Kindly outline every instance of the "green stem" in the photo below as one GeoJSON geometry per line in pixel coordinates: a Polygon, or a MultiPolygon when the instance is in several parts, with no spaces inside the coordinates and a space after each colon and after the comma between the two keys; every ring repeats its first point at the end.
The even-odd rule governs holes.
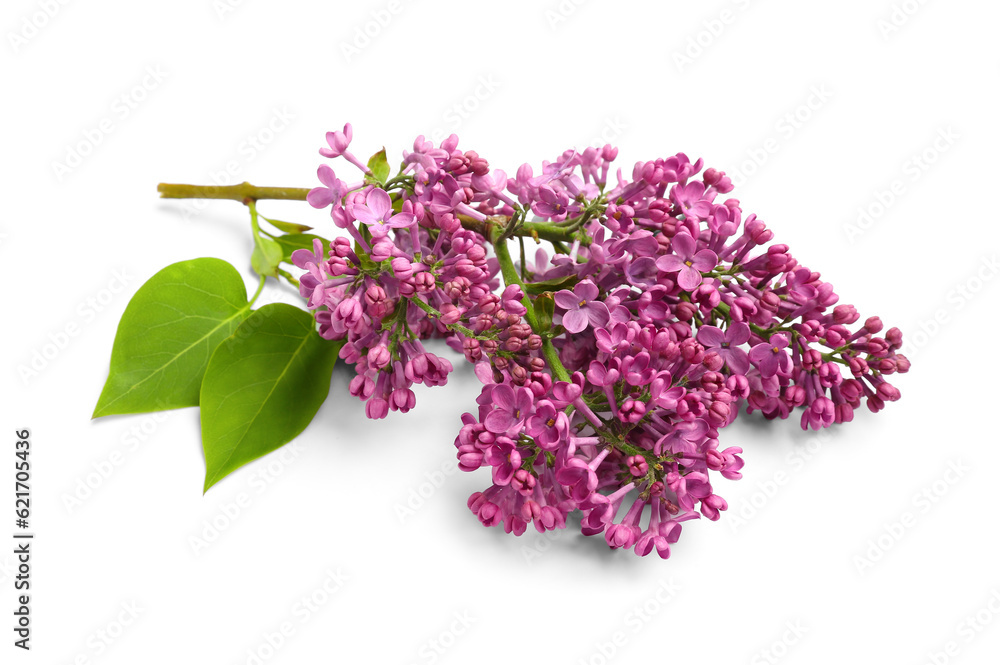
{"type": "Polygon", "coordinates": [[[505,285],[509,286],[515,284],[521,287],[523,293],[522,302],[527,310],[526,320],[535,332],[539,332],[537,318],[534,311],[533,303],[527,294],[527,290],[516,269],[507,246],[507,239],[502,237],[499,227],[493,226],[488,237],[494,248],[499,264],[505,285]]]}
{"type": "Polygon", "coordinates": [[[252,232],[256,244],[259,239],[261,231],[259,224],[258,215],[256,208],[256,203],[254,199],[248,199],[244,201],[250,211],[252,232]]]}
{"type": "Polygon", "coordinates": [[[569,382],[571,378],[568,372],[562,364],[557,351],[551,339],[547,338],[543,341],[542,351],[545,358],[553,372],[555,378],[561,381],[569,382]]]}
{"type": "Polygon", "coordinates": [[[522,302],[527,310],[525,318],[533,330],[544,338],[542,352],[555,378],[561,381],[570,381],[570,375],[561,362],[557,351],[550,338],[545,334],[549,332],[540,330],[533,302],[528,295],[525,286],[514,265],[505,238],[500,237],[500,230],[494,226],[490,236],[496,253],[505,285],[515,284],[521,287],[523,294],[522,302]]]}
{"type": "Polygon", "coordinates": [[[298,287],[299,285],[299,280],[285,270],[279,268],[277,271],[278,275],[282,277],[288,281],[291,285],[298,287]]]}
{"type": "Polygon", "coordinates": [[[264,275],[261,275],[258,287],[252,298],[247,305],[252,307],[262,292],[265,284],[266,278],[264,275]]]}
{"type": "Polygon", "coordinates": [[[518,238],[519,242],[520,256],[520,276],[523,282],[525,278],[526,262],[525,248],[523,236],[518,238]]]}
{"type": "Polygon", "coordinates": [[[257,187],[245,182],[236,185],[224,186],[207,186],[161,183],[156,187],[162,198],[174,198],[181,199],[190,198],[234,200],[244,202],[248,200],[256,201],[265,199],[305,201],[307,195],[310,190],[306,188],[276,187],[257,187]]]}

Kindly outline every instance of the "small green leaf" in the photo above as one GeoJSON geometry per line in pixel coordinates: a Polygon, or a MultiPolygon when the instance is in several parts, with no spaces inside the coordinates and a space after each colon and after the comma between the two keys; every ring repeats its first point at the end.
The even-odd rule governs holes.
{"type": "Polygon", "coordinates": [[[229,338],[219,345],[208,364],[201,390],[201,418],[202,440],[206,463],[205,491],[234,470],[274,450],[295,438],[309,424],[328,394],[333,368],[341,345],[321,338],[315,330],[314,319],[309,313],[287,304],[269,304],[254,312],[229,338]]]}
{"type": "Polygon", "coordinates": [[[298,249],[302,249],[313,250],[313,239],[319,239],[323,244],[324,248],[329,248],[330,242],[324,238],[311,234],[288,234],[274,237],[274,239],[282,248],[283,256],[282,260],[287,263],[291,263],[291,254],[298,249]]]}
{"type": "Polygon", "coordinates": [[[367,164],[372,173],[369,177],[377,183],[384,185],[388,180],[390,172],[390,167],[388,163],[384,146],[380,151],[374,154],[369,160],[367,164]]]}
{"type": "Polygon", "coordinates": [[[543,330],[551,329],[554,310],[554,300],[551,292],[547,292],[540,295],[534,299],[534,308],[539,328],[543,330]]]}
{"type": "Polygon", "coordinates": [[[267,218],[265,218],[267,222],[284,232],[290,234],[300,234],[313,229],[313,227],[301,224],[288,222],[267,218]]]}
{"type": "Polygon", "coordinates": [[[355,242],[354,247],[355,254],[358,256],[362,270],[374,270],[378,268],[378,266],[361,247],[359,243],[355,242]]]}
{"type": "Polygon", "coordinates": [[[173,264],[158,272],[139,289],[128,304],[119,324],[112,351],[109,375],[92,417],[117,414],[140,413],[198,405],[200,386],[209,359],[216,346],[233,332],[250,313],[245,285],[238,271],[225,261],[213,258],[202,258],[173,264]]]}
{"type": "Polygon", "coordinates": [[[574,275],[568,275],[566,276],[538,282],[529,282],[525,285],[525,289],[529,294],[536,295],[550,291],[556,291],[564,289],[571,289],[580,280],[574,275]]]}
{"type": "Polygon", "coordinates": [[[276,276],[277,269],[283,258],[284,254],[283,248],[279,243],[272,239],[261,235],[257,237],[254,249],[251,256],[251,264],[254,271],[261,275],[270,276],[276,276]]]}

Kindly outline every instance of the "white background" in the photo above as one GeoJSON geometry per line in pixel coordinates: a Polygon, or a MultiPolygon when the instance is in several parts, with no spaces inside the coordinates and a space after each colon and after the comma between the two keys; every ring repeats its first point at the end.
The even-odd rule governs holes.
{"type": "MultiPolygon", "coordinates": [[[[13,530],[13,431],[32,428],[34,474],[33,651],[13,648],[12,544],[0,547],[2,663],[248,663],[368,662],[392,663],[631,662],[650,656],[683,663],[995,662],[1000,636],[995,467],[997,253],[997,3],[963,1],[727,2],[321,2],[51,2],[48,18],[35,0],[6,0],[3,12],[0,255],[4,294],[0,530],[5,544],[13,530]],[[335,371],[331,397],[289,454],[261,459],[202,496],[203,465],[196,410],[89,420],[106,374],[115,328],[131,294],[166,264],[201,256],[229,259],[252,285],[247,212],[232,201],[205,205],[157,200],[158,181],[209,184],[227,177],[260,185],[313,186],[323,135],[353,121],[356,153],[364,157],[385,145],[396,157],[419,134],[459,133],[462,143],[508,171],[605,138],[620,146],[623,165],[684,151],[734,175],[745,212],[757,212],[801,261],[834,283],[843,300],[904,330],[914,369],[896,380],[904,399],[823,436],[802,433],[796,420],[768,423],[749,416],[725,433],[724,443],[746,448],[745,479],[718,487],[732,507],[719,523],[688,523],[670,561],[607,550],[601,538],[514,536],[481,527],[464,502],[489,476],[454,472],[453,437],[480,384],[463,365],[444,388],[418,390],[418,410],[371,423],[347,391],[348,369],[335,371]]],[[[325,215],[302,204],[262,203],[263,212],[329,229],[325,215]]],[[[294,301],[293,292],[270,287],[261,301],[294,301]]]]}

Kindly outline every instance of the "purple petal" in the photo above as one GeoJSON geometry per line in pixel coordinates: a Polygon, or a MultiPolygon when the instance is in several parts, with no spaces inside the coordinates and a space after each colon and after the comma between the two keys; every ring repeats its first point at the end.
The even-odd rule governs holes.
{"type": "Polygon", "coordinates": [[[681,386],[675,386],[660,394],[657,400],[658,405],[664,408],[674,408],[682,397],[685,395],[686,391],[681,386]]]}
{"type": "Polygon", "coordinates": [[[409,227],[415,220],[415,216],[411,213],[407,213],[399,213],[394,215],[388,220],[387,225],[392,228],[402,228],[409,227]]]}
{"type": "MultiPolygon", "coordinates": [[[[645,306],[640,309],[642,316],[646,317],[652,320],[661,320],[670,313],[665,303],[654,301],[645,306]]],[[[628,319],[624,319],[624,323],[628,321],[628,319]]],[[[623,308],[628,312],[627,308],[623,308]]]]}
{"type": "Polygon", "coordinates": [[[685,291],[693,291],[702,283],[702,276],[701,272],[692,267],[686,266],[679,272],[678,283],[685,291]]]}
{"type": "Polygon", "coordinates": [[[621,323],[625,323],[631,319],[631,314],[627,307],[621,305],[617,305],[610,309],[610,316],[611,320],[621,323]]]}
{"type": "Polygon", "coordinates": [[[515,397],[513,389],[509,385],[501,384],[494,389],[492,395],[492,399],[495,405],[500,409],[507,412],[512,412],[515,405],[515,397]]]}
{"type": "Polygon", "coordinates": [[[692,265],[700,271],[705,272],[712,270],[718,265],[718,257],[715,252],[705,249],[696,253],[692,260],[692,265]]]}
{"type": "Polygon", "coordinates": [[[487,430],[493,433],[500,434],[505,432],[517,422],[515,420],[510,412],[501,410],[493,410],[484,419],[483,424],[487,430]]]}
{"type": "Polygon", "coordinates": [[[538,188],[538,195],[540,200],[548,204],[552,204],[557,202],[558,198],[554,190],[549,185],[543,185],[538,188]]]}
{"type": "Polygon", "coordinates": [[[516,407],[523,414],[531,412],[534,401],[533,393],[528,388],[519,388],[515,394],[515,403],[516,407]]]}
{"type": "Polygon", "coordinates": [[[587,313],[579,309],[574,309],[564,314],[562,322],[567,331],[574,334],[582,332],[588,326],[589,317],[587,313]]]}
{"type": "Polygon", "coordinates": [[[608,370],[605,365],[595,360],[591,362],[587,374],[587,379],[596,385],[604,386],[605,385],[604,381],[608,374],[608,370]]]}
{"type": "Polygon", "coordinates": [[[375,216],[380,219],[385,219],[386,215],[391,211],[391,200],[389,196],[384,190],[378,189],[373,189],[368,195],[365,202],[375,216]]]}
{"type": "Polygon", "coordinates": [[[720,347],[726,341],[724,333],[718,328],[714,326],[703,326],[699,329],[696,340],[706,347],[720,347]]]}
{"type": "Polygon", "coordinates": [[[585,308],[587,312],[590,324],[594,329],[602,328],[608,324],[610,320],[610,313],[605,303],[600,301],[595,301],[589,303],[585,308]]]}
{"type": "Polygon", "coordinates": [[[342,153],[336,148],[337,138],[335,132],[327,132],[325,137],[330,149],[321,149],[321,154],[324,150],[329,153],[328,157],[337,157],[342,153]]]}
{"type": "Polygon", "coordinates": [[[641,287],[648,287],[656,284],[656,274],[657,268],[652,258],[648,257],[640,257],[630,263],[626,271],[629,282],[634,285],[641,287]]]}
{"type": "Polygon", "coordinates": [[[685,267],[683,260],[679,257],[675,255],[665,255],[660,257],[656,260],[656,264],[659,269],[664,272],[677,272],[685,267]]]}
{"type": "Polygon", "coordinates": [[[653,256],[659,252],[659,244],[654,236],[649,232],[645,230],[641,230],[632,234],[629,244],[629,248],[636,256],[643,257],[653,256]]]}
{"type": "Polygon", "coordinates": [[[317,187],[312,189],[311,189],[307,195],[307,201],[309,205],[315,208],[320,209],[324,208],[330,205],[334,199],[334,192],[330,189],[326,187],[317,187]]]}
{"type": "Polygon", "coordinates": [[[533,212],[542,217],[551,217],[557,214],[554,208],[549,204],[538,201],[534,201],[531,206],[533,212]]]}
{"type": "Polygon", "coordinates": [[[576,285],[573,290],[573,293],[581,300],[591,301],[597,298],[599,293],[598,287],[590,280],[584,280],[576,285]]]}
{"type": "Polygon", "coordinates": [[[689,207],[689,211],[691,215],[699,218],[700,219],[706,219],[711,212],[711,204],[706,201],[698,201],[689,207]]]}
{"type": "Polygon", "coordinates": [[[479,380],[485,385],[490,385],[494,383],[493,376],[493,371],[488,361],[482,361],[475,363],[474,372],[479,380]]]}
{"type": "Polygon", "coordinates": [[[734,374],[739,374],[744,375],[748,372],[750,365],[749,359],[747,354],[743,349],[735,348],[723,349],[722,355],[727,365],[734,374]]]}
{"type": "Polygon", "coordinates": [[[748,342],[750,337],[750,327],[744,322],[737,322],[728,328],[725,335],[725,341],[728,341],[732,346],[736,346],[744,344],[748,342]]]}
{"type": "Polygon", "coordinates": [[[316,255],[312,252],[306,249],[296,249],[291,255],[291,257],[293,264],[302,269],[306,268],[306,265],[310,263],[315,263],[317,259],[316,255]]]}
{"type": "Polygon", "coordinates": [[[567,290],[562,290],[554,294],[554,300],[555,304],[564,309],[569,310],[574,310],[579,308],[579,297],[571,291],[567,290]]]}
{"type": "Polygon", "coordinates": [[[758,364],[762,377],[767,378],[773,377],[777,372],[779,361],[778,354],[769,349],[768,352],[758,364]]]}
{"type": "Polygon", "coordinates": [[[777,367],[784,373],[788,373],[790,371],[792,363],[791,364],[791,359],[787,353],[782,351],[775,354],[774,355],[777,360],[776,363],[777,367]]]}
{"type": "Polygon", "coordinates": [[[367,205],[361,204],[353,206],[350,211],[356,220],[367,225],[371,225],[380,220],[380,217],[375,214],[367,205]]]}
{"type": "Polygon", "coordinates": [[[324,184],[327,187],[333,189],[337,187],[338,180],[333,170],[330,166],[323,164],[318,167],[317,172],[317,176],[320,182],[324,184]]]}
{"type": "Polygon", "coordinates": [[[535,272],[543,272],[548,265],[548,257],[546,251],[542,248],[536,249],[534,268],[535,272]]]}
{"type": "Polygon", "coordinates": [[[690,258],[694,253],[697,246],[696,240],[686,233],[677,233],[671,242],[671,248],[675,255],[681,258],[682,261],[690,258]]]}
{"type": "Polygon", "coordinates": [[[508,463],[501,466],[493,467],[492,475],[494,484],[498,486],[505,486],[510,484],[515,470],[511,464],[508,463]]]}

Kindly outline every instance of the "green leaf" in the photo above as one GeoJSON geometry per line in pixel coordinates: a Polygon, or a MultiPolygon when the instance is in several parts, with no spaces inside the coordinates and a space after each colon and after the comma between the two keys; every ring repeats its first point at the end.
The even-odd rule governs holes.
{"type": "Polygon", "coordinates": [[[552,328],[552,321],[554,313],[554,300],[553,296],[549,291],[540,295],[534,299],[534,307],[539,329],[546,330],[552,328]]]}
{"type": "Polygon", "coordinates": [[[254,271],[261,275],[270,276],[276,276],[278,267],[282,260],[284,255],[283,249],[281,245],[273,239],[260,235],[255,239],[255,246],[251,256],[251,264],[254,271]]]}
{"type": "Polygon", "coordinates": [[[526,282],[525,289],[529,294],[536,295],[547,292],[565,289],[570,289],[580,280],[574,275],[568,275],[563,277],[537,282],[526,282]]]}
{"type": "Polygon", "coordinates": [[[269,304],[254,312],[231,337],[219,345],[208,364],[201,390],[201,418],[202,440],[206,463],[205,491],[237,468],[274,450],[295,438],[309,424],[328,394],[332,372],[341,344],[322,339],[315,330],[314,319],[309,313],[288,304],[269,304]]]}
{"type": "Polygon", "coordinates": [[[380,151],[374,154],[369,160],[367,165],[372,172],[369,178],[373,180],[377,183],[383,185],[387,182],[390,172],[390,167],[388,163],[384,146],[380,151]]]}
{"type": "Polygon", "coordinates": [[[318,239],[323,243],[324,251],[329,248],[330,242],[326,239],[316,235],[310,234],[287,234],[287,235],[274,236],[274,240],[281,246],[283,254],[282,260],[287,263],[291,263],[291,254],[298,249],[302,249],[313,250],[313,240],[318,239]]]}
{"type": "Polygon", "coordinates": [[[282,221],[268,218],[264,218],[269,223],[285,233],[292,234],[300,234],[313,229],[313,227],[301,224],[282,221]]]}
{"type": "Polygon", "coordinates": [[[128,304],[119,324],[112,351],[109,375],[92,417],[117,414],[140,413],[198,405],[200,386],[209,358],[218,344],[233,333],[250,312],[245,285],[238,271],[225,261],[213,258],[202,258],[169,265],[149,279],[136,293],[128,304]]]}
{"type": "Polygon", "coordinates": [[[359,243],[355,242],[354,245],[354,250],[359,260],[362,270],[375,270],[378,266],[361,247],[359,243]]]}

